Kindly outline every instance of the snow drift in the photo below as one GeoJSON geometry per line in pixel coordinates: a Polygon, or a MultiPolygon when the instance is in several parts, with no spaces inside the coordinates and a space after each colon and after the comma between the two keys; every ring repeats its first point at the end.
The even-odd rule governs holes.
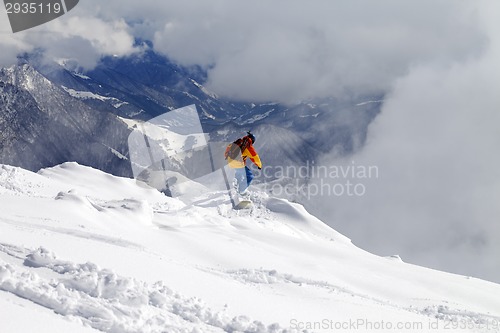
{"type": "Polygon", "coordinates": [[[168,197],[131,179],[120,178],[74,163],[66,163],[37,173],[0,164],[0,312],[1,332],[219,332],[378,331],[382,330],[408,332],[443,331],[500,332],[500,285],[469,277],[449,274],[404,263],[398,256],[378,257],[355,247],[348,239],[309,214],[302,206],[255,191],[252,195],[253,210],[233,211],[226,192],[202,193],[190,203],[168,197]]]}

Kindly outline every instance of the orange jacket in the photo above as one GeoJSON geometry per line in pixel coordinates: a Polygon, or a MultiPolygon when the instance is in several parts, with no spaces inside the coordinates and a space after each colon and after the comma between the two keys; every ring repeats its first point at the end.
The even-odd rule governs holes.
{"type": "MultiPolygon", "coordinates": [[[[250,159],[257,167],[262,168],[262,163],[259,156],[256,151],[251,142],[251,140],[248,141],[250,141],[247,147],[237,159],[232,159],[228,156],[228,163],[231,168],[241,168],[245,167],[247,158],[251,158],[250,159]]],[[[226,148],[229,149],[231,145],[231,144],[226,148]]]]}

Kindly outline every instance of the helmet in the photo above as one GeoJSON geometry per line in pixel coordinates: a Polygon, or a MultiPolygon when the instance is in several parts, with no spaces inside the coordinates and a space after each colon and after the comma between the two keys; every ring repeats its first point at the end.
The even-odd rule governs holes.
{"type": "Polygon", "coordinates": [[[253,145],[255,143],[255,139],[256,140],[254,135],[249,131],[246,133],[249,135],[247,135],[251,140],[253,145]]]}

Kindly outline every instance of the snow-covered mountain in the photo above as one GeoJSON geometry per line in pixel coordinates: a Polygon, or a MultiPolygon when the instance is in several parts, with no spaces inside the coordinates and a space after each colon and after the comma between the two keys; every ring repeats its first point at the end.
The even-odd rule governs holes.
{"type": "Polygon", "coordinates": [[[20,166],[33,170],[67,161],[77,161],[118,174],[130,175],[130,164],[123,157],[126,153],[126,143],[123,139],[129,132],[127,125],[113,114],[95,110],[77,98],[72,97],[67,91],[51,82],[34,68],[27,64],[0,69],[0,162],[20,166]]]}
{"type": "Polygon", "coordinates": [[[272,197],[253,189],[254,209],[233,212],[225,192],[205,192],[188,202],[168,197],[131,179],[113,176],[72,162],[35,172],[0,164],[0,329],[1,333],[30,332],[45,333],[70,332],[283,332],[385,331],[406,332],[500,332],[500,285],[473,278],[445,273],[404,263],[398,256],[378,257],[355,247],[348,239],[309,214],[302,206],[272,197]]]}
{"type": "Polygon", "coordinates": [[[300,165],[315,158],[318,154],[334,149],[341,153],[348,153],[360,147],[365,138],[367,126],[379,111],[380,103],[360,103],[356,101],[341,102],[334,100],[308,101],[295,105],[268,103],[237,102],[222,98],[205,88],[206,73],[200,68],[183,68],[148,50],[141,54],[123,58],[117,57],[104,58],[96,68],[83,74],[74,63],[62,60],[57,63],[48,63],[33,55],[20,59],[20,64],[0,70],[0,163],[20,166],[35,171],[43,167],[53,166],[66,161],[76,161],[116,175],[131,176],[127,138],[131,131],[123,119],[146,121],[171,110],[193,104],[197,107],[204,131],[216,142],[233,141],[251,128],[258,136],[257,147],[265,158],[266,165],[300,165]],[[315,131],[310,130],[314,124],[315,131]]]}

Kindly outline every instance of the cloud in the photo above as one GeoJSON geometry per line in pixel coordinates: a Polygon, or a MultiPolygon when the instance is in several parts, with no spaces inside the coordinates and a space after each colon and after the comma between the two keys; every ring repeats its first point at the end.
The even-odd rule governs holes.
{"type": "MultiPolygon", "coordinates": [[[[17,58],[17,55],[21,53],[30,51],[32,48],[32,46],[20,39],[16,38],[14,34],[12,34],[10,25],[7,19],[0,19],[0,67],[6,67],[15,63],[17,58]]],[[[4,9],[0,9],[0,15],[5,15],[6,18],[7,15],[4,9]]]]}
{"type": "MultiPolygon", "coordinates": [[[[157,2],[152,0],[133,1],[129,0],[83,1],[73,10],[61,18],[22,34],[16,34],[15,39],[36,47],[44,47],[50,57],[62,57],[73,51],[87,67],[95,63],[99,56],[112,54],[125,55],[133,52],[133,37],[139,37],[153,40],[157,51],[184,65],[203,65],[209,70],[208,87],[220,95],[242,100],[292,102],[313,98],[380,93],[387,91],[395,79],[407,73],[412,66],[433,61],[442,62],[463,61],[480,53],[484,43],[477,25],[476,3],[450,0],[434,0],[412,1],[380,0],[376,2],[368,0],[342,1],[320,0],[307,2],[296,0],[255,1],[231,0],[202,0],[157,2]],[[53,33],[53,37],[42,37],[49,31],[53,33]],[[81,48],[77,46],[77,40],[83,41],[81,48]]],[[[0,38],[0,44],[6,38],[13,38],[4,34],[0,38]]],[[[17,48],[10,47],[10,53],[17,52],[17,48]]]]}
{"type": "Polygon", "coordinates": [[[46,49],[46,56],[50,58],[67,58],[77,60],[80,66],[89,69],[93,68],[98,62],[103,55],[109,55],[124,56],[132,53],[137,50],[134,47],[134,37],[127,31],[128,27],[122,18],[110,21],[104,21],[98,18],[86,16],[82,17],[75,16],[67,19],[53,21],[44,28],[51,32],[37,37],[37,41],[33,40],[33,35],[26,36],[26,39],[38,44],[42,47],[46,49]]]}
{"type": "Polygon", "coordinates": [[[209,66],[209,88],[220,94],[240,99],[292,101],[318,97],[335,96],[357,93],[361,94],[380,93],[388,89],[394,79],[407,73],[412,65],[430,61],[449,61],[462,60],[475,55],[480,51],[483,43],[476,26],[474,9],[463,2],[443,1],[317,1],[305,3],[300,1],[248,2],[238,1],[194,2],[187,12],[184,8],[172,8],[172,14],[162,30],[155,33],[156,48],[183,64],[200,64],[209,66]]]}
{"type": "Polygon", "coordinates": [[[366,186],[366,195],[359,197],[324,197],[312,208],[363,248],[385,255],[398,253],[408,261],[464,274],[499,281],[500,265],[498,261],[500,228],[500,133],[499,129],[500,119],[499,107],[500,65],[497,60],[500,56],[499,23],[492,13],[498,13],[499,5],[494,2],[481,2],[478,12],[481,17],[481,26],[488,38],[488,45],[481,56],[458,62],[421,64],[413,67],[407,75],[395,81],[378,118],[371,124],[367,143],[360,153],[343,162],[333,156],[325,157],[324,164],[349,164],[352,158],[359,165],[376,165],[379,171],[379,178],[353,180],[366,186]]]}
{"type": "Polygon", "coordinates": [[[7,20],[2,20],[0,39],[0,45],[2,45],[2,51],[7,51],[0,59],[4,59],[4,66],[16,62],[16,55],[38,49],[44,50],[46,58],[53,60],[57,60],[62,58],[74,60],[82,67],[90,69],[96,65],[102,56],[110,55],[125,56],[138,50],[134,47],[134,36],[129,33],[129,27],[123,19],[118,17],[102,19],[84,10],[70,13],[48,23],[32,29],[18,33],[12,34],[7,20]]]}

